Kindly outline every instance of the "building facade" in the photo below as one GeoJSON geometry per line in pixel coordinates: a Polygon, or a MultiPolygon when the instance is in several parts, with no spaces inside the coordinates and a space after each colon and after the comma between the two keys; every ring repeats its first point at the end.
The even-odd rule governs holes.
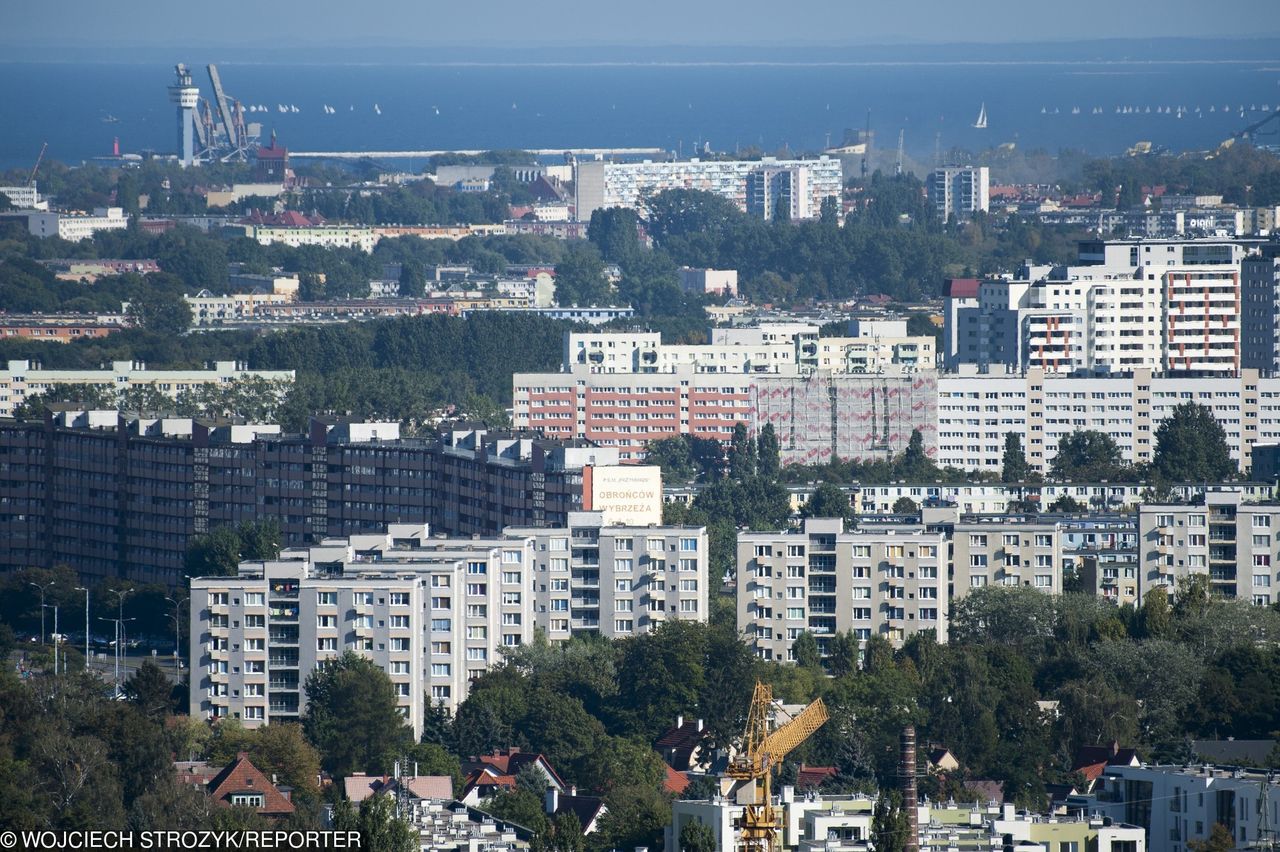
{"type": "Polygon", "coordinates": [[[35,212],[28,215],[28,225],[29,233],[38,237],[55,237],[74,242],[92,238],[96,232],[107,230],[122,230],[128,227],[128,217],[124,215],[123,209],[118,207],[96,208],[92,215],[79,215],[57,212],[35,212]]]}
{"type": "Polygon", "coordinates": [[[957,219],[966,219],[978,212],[988,212],[990,179],[988,167],[949,166],[936,169],[927,176],[926,187],[929,201],[943,221],[953,217],[957,219]]]}
{"type": "Polygon", "coordinates": [[[942,532],[911,524],[891,524],[845,532],[841,519],[805,519],[801,531],[740,533],[737,540],[737,627],[754,653],[765,660],[794,660],[794,642],[803,632],[813,634],[824,657],[834,634],[851,631],[861,642],[878,635],[897,645],[914,633],[932,629],[940,643],[947,640],[948,604],[946,539],[942,532]]]}
{"type": "Polygon", "coordinates": [[[1279,599],[1280,589],[1280,502],[1248,503],[1237,490],[1210,490],[1196,504],[1143,504],[1138,512],[1138,536],[1139,598],[1156,588],[1162,588],[1172,596],[1180,580],[1192,575],[1207,577],[1210,589],[1217,595],[1239,599],[1266,606],[1279,599]]]}
{"type": "MultiPolygon", "coordinates": [[[[630,163],[582,160],[575,165],[576,218],[586,222],[597,208],[626,207],[645,213],[647,199],[669,189],[691,189],[712,192],[735,203],[744,212],[749,211],[748,185],[753,179],[758,187],[786,188],[790,196],[785,201],[786,208],[802,214],[792,218],[813,218],[820,214],[825,199],[832,198],[839,204],[843,190],[842,165],[839,159],[823,156],[815,160],[779,160],[767,157],[755,161],[733,160],[699,160],[630,163]],[[787,178],[776,177],[785,173],[787,178]]],[[[762,197],[777,203],[777,194],[762,189],[762,197]]]]}
{"type": "Polygon", "coordinates": [[[236,717],[250,726],[297,719],[306,709],[305,681],[312,670],[350,650],[370,659],[391,677],[402,712],[420,736],[426,701],[453,709],[466,698],[471,681],[500,660],[502,650],[528,643],[537,628],[548,629],[553,640],[583,633],[619,637],[648,632],[667,620],[706,621],[707,540],[705,527],[605,527],[598,513],[578,513],[567,528],[511,529],[499,537],[455,539],[431,536],[427,525],[391,524],[383,532],[354,535],[282,552],[277,560],[241,563],[237,576],[192,579],[190,623],[193,679],[189,702],[193,718],[236,717]],[[571,622],[563,631],[553,626],[562,611],[571,622]],[[626,552],[634,567],[618,566],[626,552]]]}
{"type": "Polygon", "coordinates": [[[6,369],[0,372],[0,417],[11,417],[15,409],[29,397],[37,396],[57,385],[87,385],[118,393],[137,387],[147,386],[175,398],[182,391],[208,384],[226,384],[242,379],[261,379],[275,383],[292,383],[295,373],[291,370],[251,370],[242,362],[218,361],[205,370],[149,370],[143,362],[113,361],[110,369],[88,370],[44,369],[40,364],[29,361],[7,361],[6,369]]]}

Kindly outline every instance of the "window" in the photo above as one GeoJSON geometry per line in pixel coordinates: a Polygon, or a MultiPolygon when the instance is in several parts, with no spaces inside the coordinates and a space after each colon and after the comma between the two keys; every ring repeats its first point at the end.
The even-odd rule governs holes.
{"type": "Polygon", "coordinates": [[[802,607],[790,607],[786,609],[786,619],[803,619],[805,616],[805,609],[802,607]]]}
{"type": "Polygon", "coordinates": [[[246,615],[244,621],[245,628],[260,628],[265,627],[265,615],[246,615]]]}
{"type": "Polygon", "coordinates": [[[1252,516],[1252,525],[1254,529],[1258,529],[1269,528],[1271,519],[1270,515],[1264,515],[1256,514],[1252,516]]]}
{"type": "MultiPolygon", "coordinates": [[[[553,578],[550,582],[549,587],[551,592],[564,591],[568,592],[569,586],[569,582],[567,578],[553,578]]],[[[627,581],[619,581],[623,583],[627,581]]]]}
{"type": "Polygon", "coordinates": [[[1263,547],[1265,548],[1270,546],[1270,536],[1265,534],[1260,535],[1252,535],[1252,542],[1254,547],[1263,547]]]}
{"type": "Polygon", "coordinates": [[[614,623],[614,630],[618,633],[630,633],[633,629],[633,621],[629,619],[616,619],[614,623]]]}
{"type": "Polygon", "coordinates": [[[665,548],[665,540],[662,538],[654,537],[646,538],[646,549],[650,551],[664,552],[665,548]]]}
{"type": "Polygon", "coordinates": [[[502,624],[508,626],[514,626],[522,624],[522,613],[502,613],[502,624]]]}
{"type": "Polygon", "coordinates": [[[254,639],[246,639],[244,643],[244,651],[261,651],[265,650],[265,640],[261,638],[256,638],[254,639]]]}
{"type": "Polygon", "coordinates": [[[568,538],[551,538],[548,543],[548,551],[564,551],[568,550],[568,538]]]}
{"type": "Polygon", "coordinates": [[[483,562],[473,561],[468,563],[467,573],[470,575],[483,575],[487,574],[487,563],[483,562]]]}
{"type": "Polygon", "coordinates": [[[690,538],[682,537],[679,542],[679,548],[681,552],[696,552],[698,549],[698,538],[688,537],[690,538]]]}
{"type": "Polygon", "coordinates": [[[483,618],[487,617],[487,605],[483,604],[468,604],[466,610],[466,616],[470,618],[483,618]]]}
{"type": "Polygon", "coordinates": [[[504,550],[502,556],[502,562],[506,565],[518,565],[522,564],[523,554],[520,550],[504,550]]]}
{"type": "Polygon", "coordinates": [[[519,605],[521,601],[521,592],[504,592],[502,596],[502,603],[504,606],[511,605],[519,605]]]}
{"type": "Polygon", "coordinates": [[[431,643],[431,651],[432,655],[447,655],[451,654],[451,642],[445,641],[435,641],[431,643]]]}
{"type": "Polygon", "coordinates": [[[244,687],[244,697],[262,697],[265,693],[264,684],[260,683],[247,683],[244,687]]]}
{"type": "Polygon", "coordinates": [[[969,543],[970,547],[987,547],[987,536],[984,534],[971,534],[969,537],[969,543]]]}
{"type": "Polygon", "coordinates": [[[1052,588],[1052,575],[1036,575],[1034,579],[1035,586],[1039,588],[1052,588]]]}
{"type": "Polygon", "coordinates": [[[406,675],[410,673],[410,663],[407,661],[392,661],[390,664],[390,673],[393,675],[406,675]]]}
{"type": "Polygon", "coordinates": [[[521,645],[521,638],[519,634],[510,634],[504,633],[502,637],[502,644],[507,647],[515,647],[521,645]]]}
{"type": "Polygon", "coordinates": [[[695,599],[680,600],[679,609],[680,613],[698,613],[698,601],[695,599]]]}
{"type": "Polygon", "coordinates": [[[431,630],[434,632],[449,632],[451,628],[451,619],[445,618],[437,618],[431,620],[431,630]]]}
{"type": "Polygon", "coordinates": [[[487,584],[483,583],[468,583],[466,587],[466,594],[469,596],[485,596],[487,593],[487,584]]]}
{"type": "Polygon", "coordinates": [[[397,683],[395,685],[397,698],[398,697],[404,698],[410,696],[410,684],[406,683],[397,683]]]}
{"type": "Polygon", "coordinates": [[[409,605],[409,593],[405,592],[392,592],[389,597],[390,598],[389,603],[393,606],[405,606],[409,605]]]}
{"type": "Polygon", "coordinates": [[[616,573],[628,573],[632,572],[634,563],[632,558],[619,558],[615,560],[614,567],[616,573]]]}
{"type": "Polygon", "coordinates": [[[431,677],[449,677],[451,672],[451,664],[447,663],[433,663],[431,666],[431,677]]]}
{"type": "Polygon", "coordinates": [[[970,579],[971,588],[979,588],[987,585],[987,577],[983,575],[972,575],[970,579]]]}
{"type": "Polygon", "coordinates": [[[451,578],[446,575],[433,575],[431,579],[431,584],[432,588],[450,588],[451,584],[451,578]]]}
{"type": "Polygon", "coordinates": [[[614,541],[614,547],[615,551],[619,551],[628,552],[633,550],[633,539],[629,537],[625,538],[616,538],[614,541]]]}
{"type": "Polygon", "coordinates": [[[431,600],[431,609],[441,609],[445,610],[450,609],[452,605],[450,597],[442,596],[434,596],[431,600]]]}
{"type": "Polygon", "coordinates": [[[695,579],[681,579],[679,588],[681,592],[696,592],[698,589],[698,581],[695,579]]]}
{"type": "Polygon", "coordinates": [[[326,637],[317,639],[317,651],[337,651],[337,641],[336,637],[326,637]]]}
{"type": "Polygon", "coordinates": [[[508,585],[519,585],[521,582],[521,574],[517,571],[504,571],[502,574],[502,583],[508,585]]]}
{"type": "Polygon", "coordinates": [[[552,599],[550,602],[550,612],[567,612],[569,609],[569,603],[568,599],[552,599]]]}
{"type": "Polygon", "coordinates": [[[369,606],[373,605],[373,600],[374,596],[372,592],[358,592],[353,594],[353,604],[359,606],[369,606]]]}
{"type": "Polygon", "coordinates": [[[970,567],[979,568],[987,568],[987,554],[971,554],[970,559],[970,567]]]}
{"type": "Polygon", "coordinates": [[[466,648],[466,659],[469,661],[478,661],[482,662],[487,660],[487,649],[483,648],[466,648]]]}
{"type": "Polygon", "coordinates": [[[410,620],[408,615],[392,615],[390,618],[390,627],[393,629],[408,629],[410,625],[410,620]]]}
{"type": "Polygon", "coordinates": [[[361,615],[351,619],[352,626],[357,629],[368,629],[372,628],[372,616],[368,615],[361,615]]]}
{"type": "Polygon", "coordinates": [[[244,668],[246,674],[259,674],[265,672],[265,661],[246,661],[244,668]]]}
{"type": "Polygon", "coordinates": [[[466,635],[468,640],[482,640],[487,639],[487,626],[470,626],[466,628],[466,635]]]}
{"type": "Polygon", "coordinates": [[[208,596],[208,606],[224,606],[228,604],[228,593],[222,592],[210,593],[208,596]]]}
{"type": "Polygon", "coordinates": [[[1052,547],[1052,535],[1048,534],[1037,534],[1035,537],[1035,547],[1052,547]]]}
{"type": "Polygon", "coordinates": [[[251,592],[244,595],[244,606],[260,606],[265,605],[265,594],[258,592],[251,592]]]}
{"type": "Polygon", "coordinates": [[[633,612],[633,601],[630,599],[618,599],[614,601],[614,612],[633,612]]]}
{"type": "Polygon", "coordinates": [[[683,558],[679,560],[679,570],[682,572],[696,572],[698,569],[698,559],[683,558]]]}
{"type": "Polygon", "coordinates": [[[317,627],[322,628],[332,628],[336,626],[336,615],[319,615],[317,618],[317,627]]]}

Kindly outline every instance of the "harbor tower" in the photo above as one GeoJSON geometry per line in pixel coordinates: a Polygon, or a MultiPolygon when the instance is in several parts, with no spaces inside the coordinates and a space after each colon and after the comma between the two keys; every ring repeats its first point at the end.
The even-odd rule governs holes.
{"type": "Polygon", "coordinates": [[[169,86],[170,100],[177,105],[177,133],[178,155],[182,167],[194,165],[195,155],[196,112],[199,93],[199,89],[192,84],[192,77],[185,64],[179,63],[176,67],[176,84],[169,86]]]}

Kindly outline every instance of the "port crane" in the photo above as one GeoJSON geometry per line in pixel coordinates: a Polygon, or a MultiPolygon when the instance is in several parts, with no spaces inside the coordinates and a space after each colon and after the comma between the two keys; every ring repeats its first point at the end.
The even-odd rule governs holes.
{"type": "Polygon", "coordinates": [[[33,187],[36,185],[36,179],[37,173],[47,150],[47,141],[43,143],[40,151],[27,183],[28,186],[33,187]]]}
{"type": "Polygon", "coordinates": [[[794,717],[770,730],[770,720],[776,716],[771,686],[757,681],[753,693],[741,749],[726,771],[727,777],[750,782],[752,801],[745,805],[743,815],[736,825],[740,830],[739,852],[774,852],[778,845],[779,815],[772,802],[771,784],[772,774],[788,754],[806,740],[828,720],[828,714],[821,698],[815,700],[794,717]]]}

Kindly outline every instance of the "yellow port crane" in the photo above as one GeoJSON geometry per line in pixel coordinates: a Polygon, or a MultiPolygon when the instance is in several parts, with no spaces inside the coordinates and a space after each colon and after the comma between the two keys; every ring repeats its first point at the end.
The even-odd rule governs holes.
{"type": "Polygon", "coordinates": [[[752,782],[753,801],[746,804],[743,815],[737,826],[740,830],[740,840],[737,848],[742,852],[773,852],[778,845],[779,815],[771,802],[771,775],[784,757],[811,736],[829,717],[821,698],[815,700],[793,718],[770,731],[769,724],[773,709],[772,687],[758,681],[754,689],[742,746],[726,773],[729,777],[752,782]]]}

